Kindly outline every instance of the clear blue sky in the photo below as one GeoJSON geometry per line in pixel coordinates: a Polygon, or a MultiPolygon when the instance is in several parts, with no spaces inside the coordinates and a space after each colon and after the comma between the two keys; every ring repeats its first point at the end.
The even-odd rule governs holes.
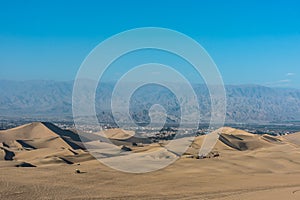
{"type": "Polygon", "coordinates": [[[155,26],[173,29],[186,34],[198,41],[208,52],[215,61],[221,72],[226,84],[259,84],[279,87],[280,86],[300,88],[300,1],[214,1],[199,1],[195,0],[171,1],[154,0],[150,1],[123,1],[0,1],[0,79],[17,80],[42,79],[53,80],[71,80],[75,78],[78,69],[85,56],[101,41],[119,32],[129,29],[148,26],[155,26]]]}

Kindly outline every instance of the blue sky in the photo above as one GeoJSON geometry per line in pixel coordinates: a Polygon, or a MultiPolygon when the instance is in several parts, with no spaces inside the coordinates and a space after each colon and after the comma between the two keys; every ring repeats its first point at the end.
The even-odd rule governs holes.
{"type": "Polygon", "coordinates": [[[87,55],[98,43],[115,34],[132,28],[152,26],[169,28],[179,31],[197,40],[209,53],[219,68],[225,83],[230,84],[258,84],[279,87],[291,87],[300,88],[300,1],[205,1],[162,1],[155,0],[151,1],[8,1],[0,3],[0,79],[19,80],[45,79],[50,80],[73,80],[81,63],[87,55]]]}

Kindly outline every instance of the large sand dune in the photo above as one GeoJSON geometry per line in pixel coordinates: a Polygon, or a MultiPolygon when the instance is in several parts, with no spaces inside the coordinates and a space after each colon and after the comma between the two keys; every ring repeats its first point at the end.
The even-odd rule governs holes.
{"type": "Polygon", "coordinates": [[[9,160],[14,162],[14,166],[19,166],[19,163],[23,163],[25,162],[37,166],[45,164],[72,163],[63,157],[72,155],[75,156],[81,153],[87,154],[86,152],[82,151],[84,148],[80,140],[78,135],[71,131],[61,129],[49,123],[33,122],[35,123],[26,124],[22,126],[7,130],[0,131],[0,147],[1,149],[0,160],[9,160]]]}
{"type": "MultiPolygon", "coordinates": [[[[220,137],[211,154],[205,159],[195,159],[204,140],[204,136],[197,136],[184,155],[181,157],[168,148],[168,142],[153,143],[146,139],[140,140],[141,144],[136,146],[135,141],[141,138],[135,138],[134,133],[117,129],[108,130],[103,134],[112,139],[112,144],[106,142],[101,135],[89,135],[86,140],[88,147],[102,159],[106,159],[110,162],[125,162],[129,159],[143,159],[143,157],[136,157],[136,153],[145,153],[147,159],[152,159],[156,162],[164,162],[171,158],[179,158],[176,162],[164,169],[144,174],[132,174],[120,172],[109,168],[93,158],[85,149],[76,133],[68,130],[63,130],[50,123],[36,122],[0,132],[0,199],[247,199],[300,199],[300,134],[297,133],[281,137],[275,137],[267,135],[255,135],[239,130],[227,127],[217,130],[220,137]],[[79,169],[82,173],[75,173],[75,169],[79,169]]],[[[185,144],[178,139],[177,148],[185,144]]]]}

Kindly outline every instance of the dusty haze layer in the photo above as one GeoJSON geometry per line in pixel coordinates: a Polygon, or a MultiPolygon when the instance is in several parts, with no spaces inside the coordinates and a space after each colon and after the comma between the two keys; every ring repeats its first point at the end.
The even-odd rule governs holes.
{"type": "MultiPolygon", "coordinates": [[[[291,135],[280,137],[273,137],[266,135],[255,135],[239,130],[226,127],[220,130],[220,138],[213,151],[218,156],[205,159],[190,158],[196,156],[205,136],[198,136],[184,155],[179,158],[175,163],[159,171],[143,174],[131,174],[117,171],[105,166],[91,156],[84,148],[77,134],[71,131],[63,130],[49,123],[36,122],[0,132],[0,199],[257,199],[300,199],[300,133],[295,133],[291,135]],[[77,168],[82,173],[75,173],[77,168]]],[[[115,129],[105,133],[117,145],[116,150],[122,153],[124,160],[127,151],[138,152],[152,152],[152,159],[160,160],[178,156],[168,151],[164,151],[164,143],[158,144],[145,141],[143,145],[133,145],[134,138],[131,132],[115,129]]],[[[99,150],[105,160],[110,153],[104,148],[99,150]]],[[[101,138],[95,137],[91,144],[101,142],[101,138]]]]}

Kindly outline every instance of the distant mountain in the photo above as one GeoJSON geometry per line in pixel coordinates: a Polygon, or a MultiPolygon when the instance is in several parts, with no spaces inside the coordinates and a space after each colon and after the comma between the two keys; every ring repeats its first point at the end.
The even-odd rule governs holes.
{"type": "MultiPolygon", "coordinates": [[[[13,117],[52,117],[63,118],[72,116],[72,96],[73,82],[39,81],[0,81],[0,116],[13,117]]],[[[227,100],[227,111],[226,122],[232,122],[243,123],[296,121],[300,120],[300,89],[272,88],[255,85],[226,86],[227,100]]],[[[160,104],[165,108],[167,115],[168,122],[177,122],[180,117],[180,110],[179,105],[182,101],[185,105],[189,105],[189,99],[177,99],[174,94],[165,88],[155,85],[145,86],[135,92],[131,100],[130,111],[133,119],[137,122],[149,122],[148,110],[154,104],[160,104]]],[[[96,100],[96,109],[100,121],[112,121],[113,119],[111,115],[110,102],[111,95],[114,85],[108,83],[102,85],[97,89],[96,100]]],[[[210,100],[208,91],[205,85],[192,85],[197,95],[201,112],[201,117],[202,121],[209,121],[210,115],[210,100]]],[[[117,106],[123,106],[123,97],[119,96],[117,106]]],[[[187,112],[193,113],[194,107],[188,107],[187,112]]]]}
{"type": "Polygon", "coordinates": [[[0,115],[9,116],[43,116],[55,115],[64,116],[71,115],[71,106],[72,88],[73,82],[66,82],[44,81],[0,81],[0,115]]]}

